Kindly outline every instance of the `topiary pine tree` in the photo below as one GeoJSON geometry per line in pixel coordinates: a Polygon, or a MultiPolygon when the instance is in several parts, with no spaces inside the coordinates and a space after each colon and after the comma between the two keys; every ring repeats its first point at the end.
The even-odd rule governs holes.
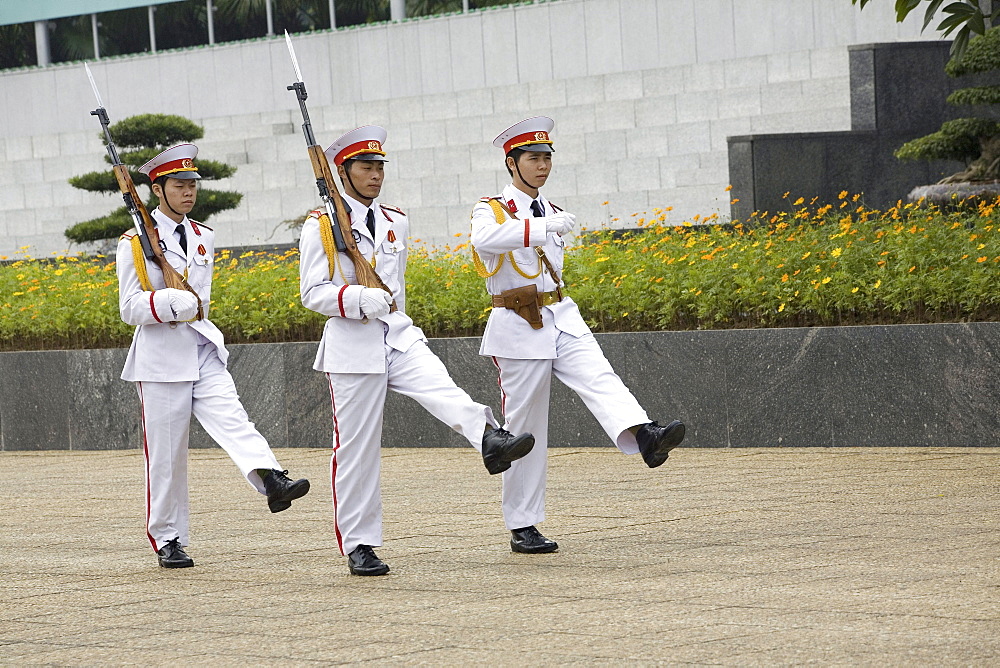
{"type": "MultiPolygon", "coordinates": [[[[1000,124],[992,118],[976,117],[958,119],[945,122],[939,131],[907,142],[893,154],[900,160],[958,160],[967,162],[967,169],[942,179],[939,183],[983,182],[1000,180],[1000,124]]],[[[945,67],[946,74],[953,77],[996,71],[1000,72],[1000,27],[994,27],[970,41],[967,49],[961,56],[953,57],[945,67]]],[[[960,106],[984,106],[992,112],[1000,108],[1000,86],[993,85],[958,89],[948,96],[947,103],[960,106]]]]}
{"type": "MultiPolygon", "coordinates": [[[[109,131],[119,151],[119,157],[128,168],[136,187],[149,186],[149,179],[136,169],[165,149],[178,143],[195,141],[203,136],[203,128],[182,116],[157,114],[145,114],[126,118],[110,126],[109,131]]],[[[134,225],[123,205],[108,215],[75,224],[64,232],[69,240],[79,243],[115,239],[134,225]]],[[[199,188],[196,207],[190,213],[191,218],[203,222],[217,212],[234,208],[241,202],[242,193],[199,188]]],[[[113,170],[93,172],[70,178],[69,185],[88,191],[119,194],[120,192],[113,170]]],[[[235,173],[236,168],[225,163],[198,158],[198,171],[204,180],[225,178],[235,173]]],[[[160,203],[151,192],[145,207],[150,211],[160,203]]],[[[110,157],[105,154],[105,160],[110,166],[110,157]]]]}

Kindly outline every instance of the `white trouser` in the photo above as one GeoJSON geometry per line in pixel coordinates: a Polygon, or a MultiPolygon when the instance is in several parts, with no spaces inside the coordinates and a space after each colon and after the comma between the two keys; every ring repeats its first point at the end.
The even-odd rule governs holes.
{"type": "Polygon", "coordinates": [[[561,332],[556,339],[556,359],[528,359],[492,358],[499,369],[505,428],[514,433],[531,432],[535,438],[535,445],[528,455],[514,462],[509,470],[503,473],[502,504],[505,523],[509,530],[537,524],[545,520],[544,504],[547,466],[548,418],[552,374],[578,395],[617,447],[626,454],[638,454],[638,445],[629,428],[650,421],[646,413],[610,365],[592,334],[577,338],[561,332]]]}
{"type": "Polygon", "coordinates": [[[187,468],[190,418],[193,414],[211,437],[227,452],[253,487],[263,494],[264,488],[256,469],[281,469],[265,439],[254,427],[240,401],[232,377],[217,355],[215,345],[204,344],[199,347],[199,380],[184,382],[157,382],[141,381],[136,383],[140,399],[146,473],[147,535],[155,551],[159,549],[168,541],[178,537],[182,546],[189,545],[189,510],[187,468]]]}
{"type": "Polygon", "coordinates": [[[480,452],[485,425],[497,426],[491,408],[473,401],[465,391],[456,386],[440,359],[421,341],[417,341],[404,353],[386,346],[387,372],[378,374],[328,374],[333,412],[333,454],[331,458],[332,497],[336,535],[341,553],[347,555],[360,545],[382,546],[382,507],[380,491],[380,449],[385,398],[388,390],[413,398],[432,415],[463,435],[480,452]]]}

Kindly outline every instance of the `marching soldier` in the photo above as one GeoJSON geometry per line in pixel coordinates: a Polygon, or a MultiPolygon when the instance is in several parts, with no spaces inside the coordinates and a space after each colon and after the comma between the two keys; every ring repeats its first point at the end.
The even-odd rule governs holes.
{"type": "Polygon", "coordinates": [[[266,496],[271,513],[281,512],[309,491],[308,479],[289,480],[267,443],[248,418],[226,366],[228,356],[221,331],[207,318],[213,273],[214,230],[186,217],[196,203],[198,173],[194,161],[198,147],[183,143],[162,152],[138,169],[152,181],[151,189],[161,203],[151,214],[160,246],[170,265],[186,278],[193,291],[165,288],[164,275],[155,263],[147,263],[134,233],[125,233],[118,243],[116,264],[119,283],[121,318],[136,328],[121,378],[135,383],[140,399],[146,473],[147,535],[162,568],[183,568],[195,565],[184,549],[189,543],[189,512],[187,465],[190,419],[193,414],[213,439],[229,454],[253,488],[266,496]]]}
{"type": "Polygon", "coordinates": [[[382,509],[380,493],[380,446],[385,396],[388,389],[413,398],[431,414],[463,435],[481,454],[489,474],[501,473],[530,451],[535,441],[531,434],[514,435],[498,427],[490,408],[475,402],[454,383],[441,361],[428,348],[424,334],[405,313],[405,275],[409,221],[401,210],[377,202],[383,184],[386,130],[376,126],[364,126],[346,133],[324,151],[342,182],[354,239],[362,255],[368,260],[389,291],[357,284],[354,266],[346,253],[338,253],[329,232],[330,221],[322,211],[313,211],[303,225],[300,241],[300,289],[303,305],[328,317],[313,368],[326,374],[329,382],[334,422],[331,470],[335,531],[341,553],[347,556],[350,573],[367,576],[385,575],[390,569],[372,550],[382,544],[382,509]]]}
{"type": "Polygon", "coordinates": [[[535,526],[545,519],[546,453],[551,378],[552,374],[578,394],[617,447],[626,454],[640,453],[650,469],[661,465],[684,437],[685,426],[675,419],[664,426],[652,421],[611,367],[562,282],[565,236],[575,225],[575,217],[546,200],[539,191],[551,173],[553,144],[549,135],[555,122],[548,117],[533,117],[517,123],[500,134],[492,144],[504,151],[506,167],[513,181],[497,196],[483,198],[473,209],[471,237],[477,271],[485,278],[493,307],[484,332],[480,354],[491,357],[498,369],[506,429],[534,433],[537,447],[503,474],[502,505],[506,527],[511,531],[511,549],[520,553],[544,553],[557,551],[557,543],[544,537],[535,526]]]}

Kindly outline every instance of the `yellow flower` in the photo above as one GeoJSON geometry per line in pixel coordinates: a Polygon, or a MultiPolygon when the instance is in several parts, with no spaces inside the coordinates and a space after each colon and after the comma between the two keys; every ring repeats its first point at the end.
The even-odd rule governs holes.
{"type": "Polygon", "coordinates": [[[843,200],[844,199],[848,196],[848,190],[844,190],[839,193],[838,198],[839,199],[843,200]]]}
{"type": "Polygon", "coordinates": [[[786,272],[781,278],[782,283],[783,282],[787,282],[789,280],[789,276],[786,272]]]}
{"type": "Polygon", "coordinates": [[[874,289],[878,289],[881,285],[882,284],[881,279],[880,279],[876,281],[876,282],[873,286],[874,289]]]}
{"type": "Polygon", "coordinates": [[[824,285],[828,283],[832,280],[832,278],[828,276],[824,278],[821,281],[824,285]]]}
{"type": "Polygon", "coordinates": [[[806,253],[802,255],[801,259],[807,259],[811,254],[811,252],[807,251],[806,253]]]}
{"type": "Polygon", "coordinates": [[[794,206],[798,206],[804,203],[804,199],[803,197],[799,197],[793,204],[794,206]]]}
{"type": "Polygon", "coordinates": [[[858,292],[859,291],[859,287],[854,287],[851,292],[854,293],[858,292]]]}
{"type": "Polygon", "coordinates": [[[598,263],[607,261],[611,258],[606,256],[604,257],[602,257],[595,260],[595,263],[598,263]]]}
{"type": "Polygon", "coordinates": [[[838,247],[831,251],[831,256],[837,258],[835,257],[839,257],[842,253],[842,248],[838,247]]]}
{"type": "Polygon", "coordinates": [[[739,267],[739,263],[733,263],[731,266],[732,269],[738,269],[739,267]]]}
{"type": "Polygon", "coordinates": [[[785,308],[786,304],[785,303],[781,303],[778,309],[778,312],[783,312],[785,308]]]}
{"type": "Polygon", "coordinates": [[[987,256],[983,256],[977,259],[977,263],[981,263],[986,261],[987,260],[987,256]]]}

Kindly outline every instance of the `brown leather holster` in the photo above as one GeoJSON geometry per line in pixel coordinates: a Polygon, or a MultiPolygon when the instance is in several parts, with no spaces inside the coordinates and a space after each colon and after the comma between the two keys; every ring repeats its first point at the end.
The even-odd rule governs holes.
{"type": "Polygon", "coordinates": [[[528,322],[533,329],[541,329],[543,325],[539,304],[538,294],[536,285],[530,284],[517,288],[506,290],[493,297],[494,306],[502,306],[513,311],[528,322]]]}

